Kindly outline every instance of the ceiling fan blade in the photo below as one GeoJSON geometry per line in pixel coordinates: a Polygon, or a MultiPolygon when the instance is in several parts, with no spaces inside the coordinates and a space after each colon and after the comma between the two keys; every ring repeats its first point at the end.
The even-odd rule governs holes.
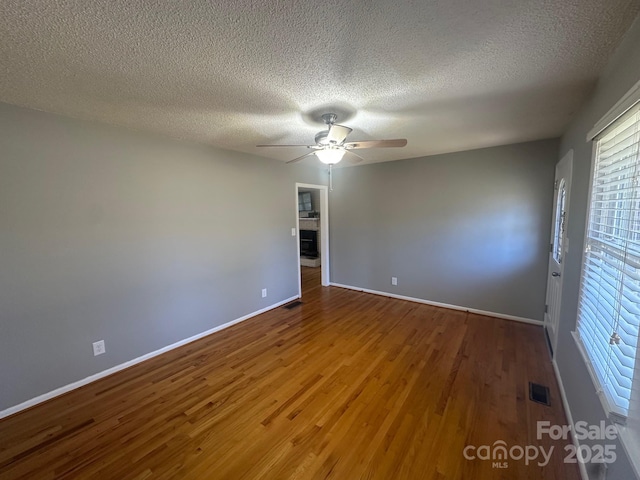
{"type": "Polygon", "coordinates": [[[311,152],[306,154],[289,161],[286,162],[287,164],[296,163],[304,159],[305,158],[315,154],[315,152],[311,152]]]}
{"type": "Polygon", "coordinates": [[[329,131],[325,140],[329,143],[342,144],[348,135],[352,130],[351,128],[345,126],[334,124],[329,125],[329,131]]]}
{"type": "Polygon", "coordinates": [[[372,148],[395,147],[404,147],[407,143],[407,139],[392,139],[390,140],[374,140],[366,141],[352,142],[344,144],[345,149],[357,149],[372,148]]]}
{"type": "Polygon", "coordinates": [[[319,148],[315,145],[296,145],[276,144],[258,144],[260,145],[256,145],[256,147],[296,147],[315,148],[319,148]]]}
{"type": "Polygon", "coordinates": [[[354,153],[347,150],[345,153],[345,156],[348,160],[350,164],[356,164],[361,162],[365,159],[359,155],[354,153]]]}

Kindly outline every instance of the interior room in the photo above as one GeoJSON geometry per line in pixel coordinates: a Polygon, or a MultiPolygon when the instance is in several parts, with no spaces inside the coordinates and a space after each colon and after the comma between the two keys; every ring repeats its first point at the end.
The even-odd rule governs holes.
{"type": "Polygon", "coordinates": [[[640,3],[634,0],[399,2],[291,2],[2,0],[0,8],[0,478],[201,479],[535,479],[640,480],[640,3]]]}

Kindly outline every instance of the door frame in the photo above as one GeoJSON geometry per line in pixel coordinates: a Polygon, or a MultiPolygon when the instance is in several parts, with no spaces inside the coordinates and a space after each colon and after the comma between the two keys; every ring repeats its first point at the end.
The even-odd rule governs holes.
{"type": "MultiPolygon", "coordinates": [[[[567,190],[565,205],[565,211],[567,214],[567,220],[563,233],[563,243],[562,260],[559,267],[560,271],[557,312],[557,317],[556,322],[553,326],[554,321],[549,314],[545,311],[543,324],[548,337],[551,348],[552,356],[556,356],[560,324],[560,316],[561,310],[565,268],[566,262],[566,257],[569,250],[568,225],[568,213],[570,208],[573,165],[573,149],[570,149],[557,163],[554,170],[554,183],[557,179],[558,171],[562,163],[566,163],[566,174],[565,183],[567,190]]],[[[553,257],[553,250],[555,246],[555,236],[556,214],[559,190],[555,185],[554,187],[551,222],[550,243],[549,253],[547,259],[548,270],[547,275],[547,286],[545,294],[545,306],[552,307],[548,304],[552,278],[552,274],[551,261],[553,257]]]]}
{"type": "Polygon", "coordinates": [[[321,275],[321,286],[330,286],[330,261],[329,238],[329,214],[328,187],[325,185],[319,185],[303,183],[295,183],[295,201],[297,258],[298,274],[298,295],[302,298],[302,285],[300,255],[300,234],[298,204],[298,196],[299,188],[305,188],[316,189],[320,191],[320,229],[321,233],[320,237],[321,275]]]}

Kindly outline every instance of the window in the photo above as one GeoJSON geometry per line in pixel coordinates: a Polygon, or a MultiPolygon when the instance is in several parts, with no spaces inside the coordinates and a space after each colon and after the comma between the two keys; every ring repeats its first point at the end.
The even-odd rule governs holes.
{"type": "Polygon", "coordinates": [[[558,193],[556,206],[554,230],[553,253],[553,257],[559,265],[562,262],[563,242],[565,229],[566,209],[566,183],[563,178],[558,186],[558,193]]]}
{"type": "Polygon", "coordinates": [[[577,336],[590,365],[596,381],[605,397],[609,412],[625,418],[629,411],[636,354],[638,349],[638,333],[640,316],[640,104],[636,104],[633,108],[616,120],[596,138],[595,155],[585,242],[578,313],[577,336]]]}
{"type": "Polygon", "coordinates": [[[312,203],[311,192],[303,192],[298,194],[298,206],[300,212],[305,212],[312,211],[313,206],[312,203]]]}

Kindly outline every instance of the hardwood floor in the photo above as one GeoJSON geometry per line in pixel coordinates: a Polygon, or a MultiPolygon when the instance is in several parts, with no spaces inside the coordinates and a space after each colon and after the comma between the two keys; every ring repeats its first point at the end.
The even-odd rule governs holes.
{"type": "Polygon", "coordinates": [[[536,420],[547,420],[554,424],[567,423],[540,327],[319,285],[319,269],[304,269],[303,305],[290,310],[279,308],[138,365],[33,408],[0,421],[0,479],[94,478],[99,479],[191,478],[198,479],[579,479],[576,466],[563,464],[564,443],[536,439],[536,420]],[[539,445],[556,448],[547,467],[509,459],[507,469],[493,468],[490,460],[465,460],[464,446],[492,445],[501,439],[510,446],[539,445]],[[532,403],[528,398],[529,380],[550,386],[552,407],[532,403]]]}
{"type": "Polygon", "coordinates": [[[321,295],[321,268],[301,267],[302,291],[304,301],[310,296],[314,296],[321,295]]]}

